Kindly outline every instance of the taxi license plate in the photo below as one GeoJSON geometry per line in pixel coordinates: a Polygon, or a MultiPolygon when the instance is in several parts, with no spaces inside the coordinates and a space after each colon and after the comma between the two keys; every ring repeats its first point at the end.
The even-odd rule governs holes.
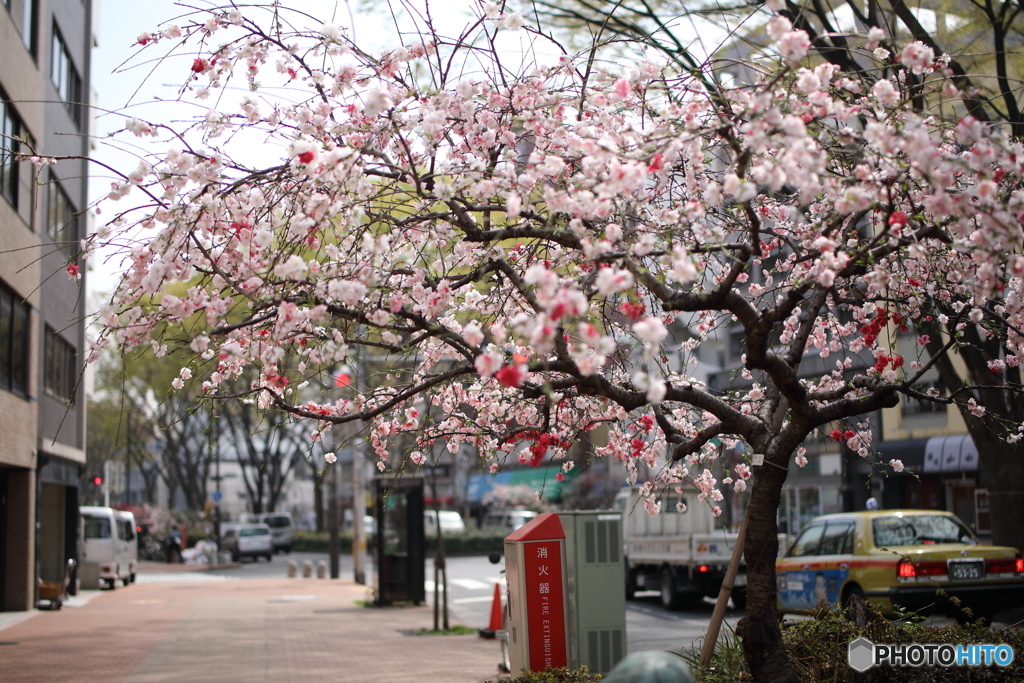
{"type": "Polygon", "coordinates": [[[949,564],[949,577],[951,581],[978,580],[983,578],[983,562],[957,562],[949,564]]]}

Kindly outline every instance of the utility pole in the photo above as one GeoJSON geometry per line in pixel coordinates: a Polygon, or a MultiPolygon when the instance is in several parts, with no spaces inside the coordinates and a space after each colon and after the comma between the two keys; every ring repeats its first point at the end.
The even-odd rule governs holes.
{"type": "Polygon", "coordinates": [[[132,432],[132,412],[129,410],[126,417],[127,421],[127,440],[125,456],[126,473],[125,482],[125,493],[123,501],[125,505],[131,505],[131,500],[130,495],[131,491],[130,484],[131,458],[133,437],[132,432]]]}
{"type": "Polygon", "coordinates": [[[328,505],[329,523],[329,540],[330,574],[331,579],[338,579],[340,575],[339,519],[339,509],[337,492],[338,484],[338,462],[327,464],[330,469],[328,478],[329,482],[329,501],[328,505]]]}
{"type": "Polygon", "coordinates": [[[365,460],[363,453],[364,440],[360,439],[353,447],[353,541],[352,546],[354,578],[355,584],[366,585],[365,567],[366,563],[366,537],[364,525],[366,511],[365,498],[366,485],[364,480],[365,470],[365,460]]]}
{"type": "MultiPolygon", "coordinates": [[[[223,495],[221,491],[221,479],[222,481],[220,466],[221,462],[219,442],[219,434],[216,419],[213,419],[213,423],[211,427],[214,439],[215,473],[214,479],[215,483],[214,497],[214,535],[217,548],[217,554],[216,563],[220,563],[221,539],[221,502],[223,495]]],[[[211,406],[211,418],[214,414],[211,406]]]]}

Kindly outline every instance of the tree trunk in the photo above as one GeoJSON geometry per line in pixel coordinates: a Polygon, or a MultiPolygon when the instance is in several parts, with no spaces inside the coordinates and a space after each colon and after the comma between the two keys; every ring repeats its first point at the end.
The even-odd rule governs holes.
{"type": "Polygon", "coordinates": [[[989,508],[993,545],[1013,547],[1024,551],[1024,465],[1024,440],[1009,444],[1002,440],[997,432],[991,429],[970,429],[980,456],[980,463],[987,477],[989,508]]]}
{"type": "Polygon", "coordinates": [[[749,505],[746,509],[747,523],[744,556],[746,560],[747,584],[747,600],[746,615],[738,623],[737,633],[742,640],[745,659],[755,681],[762,683],[799,683],[800,679],[793,671],[782,643],[778,616],[775,562],[778,552],[778,539],[777,512],[781,498],[782,487],[789,473],[781,465],[772,465],[766,456],[766,465],[756,468],[749,505]]]}

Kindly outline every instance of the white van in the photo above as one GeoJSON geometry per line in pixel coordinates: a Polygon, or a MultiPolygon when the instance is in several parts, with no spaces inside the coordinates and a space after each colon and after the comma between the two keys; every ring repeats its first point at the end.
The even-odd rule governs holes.
{"type": "Polygon", "coordinates": [[[458,512],[442,510],[437,513],[433,510],[426,510],[424,513],[425,532],[427,536],[436,536],[438,532],[438,515],[439,515],[441,531],[445,534],[458,534],[464,532],[466,528],[464,520],[458,512]]]}
{"type": "Polygon", "coordinates": [[[126,511],[117,511],[119,522],[123,526],[122,533],[118,536],[127,544],[125,549],[127,553],[129,570],[129,582],[134,583],[136,579],[136,567],[138,559],[138,529],[133,513],[126,511]]]}
{"type": "Polygon", "coordinates": [[[85,506],[80,508],[81,524],[81,556],[83,567],[83,574],[95,574],[101,583],[106,583],[111,590],[116,587],[117,581],[122,581],[126,587],[134,578],[134,559],[137,555],[137,546],[134,517],[131,513],[123,513],[108,507],[85,506]]]}
{"type": "Polygon", "coordinates": [[[498,530],[510,533],[517,530],[533,519],[538,516],[538,513],[527,510],[507,510],[505,511],[492,511],[487,513],[483,520],[481,529],[490,530],[498,530]]]}
{"type": "Polygon", "coordinates": [[[277,552],[283,551],[287,553],[291,552],[294,541],[295,525],[289,512],[275,512],[273,513],[264,513],[257,515],[255,521],[269,526],[272,531],[274,551],[277,552]]]}

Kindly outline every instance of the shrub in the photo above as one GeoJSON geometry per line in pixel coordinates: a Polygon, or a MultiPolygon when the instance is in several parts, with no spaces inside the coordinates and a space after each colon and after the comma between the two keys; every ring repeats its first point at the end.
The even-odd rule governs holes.
{"type": "MultiPolygon", "coordinates": [[[[299,552],[308,552],[325,553],[329,551],[329,532],[295,531],[292,550],[299,552]]],[[[350,553],[352,548],[352,533],[342,532],[339,536],[339,545],[341,553],[350,553]]],[[[367,538],[368,548],[372,543],[372,538],[367,538]]]]}
{"type": "MultiPolygon", "coordinates": [[[[506,679],[500,683],[596,683],[602,679],[601,674],[589,674],[585,666],[579,669],[557,668],[548,668],[540,672],[534,672],[528,671],[510,680],[506,679]]],[[[492,680],[487,683],[497,683],[492,680]]]]}
{"type": "MultiPolygon", "coordinates": [[[[484,554],[495,551],[502,552],[504,548],[504,539],[507,533],[502,531],[472,529],[456,534],[444,535],[444,545],[446,555],[463,554],[484,554]]],[[[432,555],[436,547],[436,537],[427,537],[428,554],[432,555]]]]}
{"type": "MultiPolygon", "coordinates": [[[[869,606],[869,618],[863,627],[848,619],[844,611],[833,606],[817,608],[812,619],[796,621],[783,630],[783,642],[796,674],[809,683],[976,683],[1024,680],[1024,660],[1016,657],[1009,667],[945,667],[938,666],[908,667],[876,666],[860,674],[848,666],[848,643],[860,636],[877,643],[966,644],[1008,644],[1018,653],[1024,652],[1024,629],[1013,627],[997,630],[973,624],[936,627],[924,626],[912,612],[905,618],[889,622],[869,606]]],[[[730,683],[752,679],[742,655],[742,646],[732,631],[724,633],[716,648],[711,666],[703,672],[703,683],[730,683]]],[[[699,652],[686,657],[692,669],[698,671],[699,652]]]]}

